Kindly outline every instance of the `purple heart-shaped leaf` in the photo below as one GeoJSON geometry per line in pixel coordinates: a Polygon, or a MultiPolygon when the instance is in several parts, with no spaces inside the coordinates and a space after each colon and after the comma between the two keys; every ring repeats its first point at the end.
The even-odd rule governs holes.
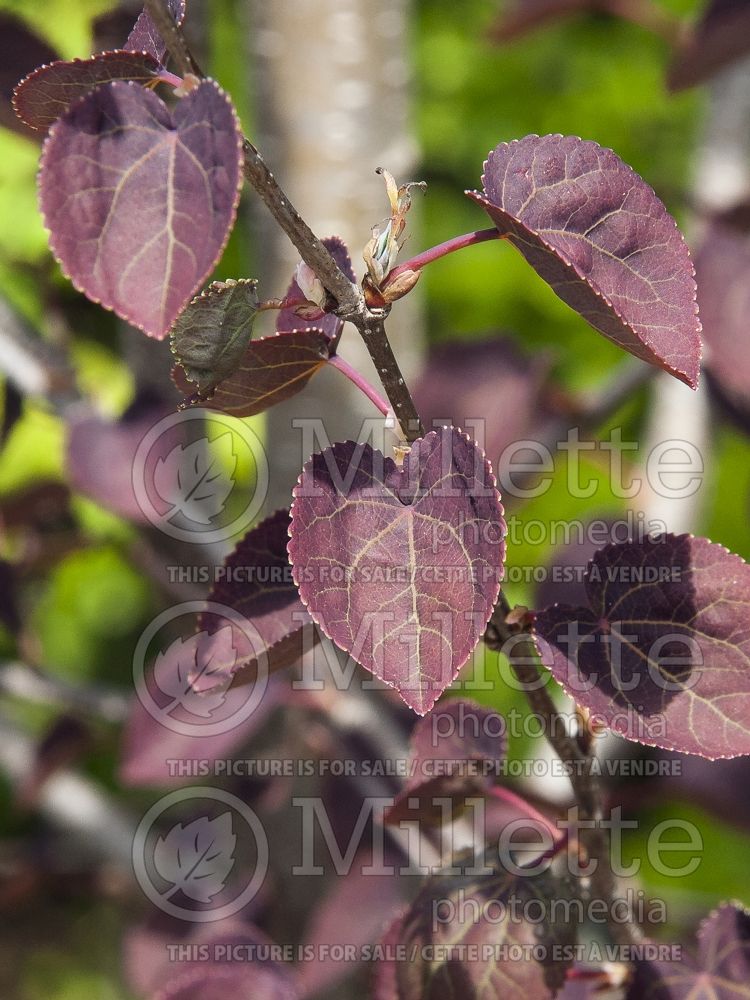
{"type": "Polygon", "coordinates": [[[650,745],[716,759],[750,754],[750,629],[750,568],[740,557],[701,537],[665,535],[639,542],[609,545],[597,553],[588,568],[585,582],[590,608],[556,605],[536,616],[537,641],[542,659],[569,695],[592,712],[594,718],[625,738],[650,745]]]}
{"type": "Polygon", "coordinates": [[[40,67],[20,81],[14,90],[13,103],[17,115],[28,126],[37,130],[46,130],[79,98],[101,84],[117,80],[123,81],[127,80],[144,84],[155,81],[160,69],[158,62],[150,55],[144,52],[112,51],[98,54],[86,60],[58,61],[40,67]]]}
{"type": "Polygon", "coordinates": [[[154,93],[134,83],[114,82],[98,87],[71,107],[51,129],[44,146],[39,180],[41,208],[50,234],[50,244],[63,269],[80,291],[160,340],[216,264],[234,223],[241,181],[242,139],[237,118],[229,100],[214,81],[206,80],[180,102],[172,113],[154,93]]]}
{"type": "MultiPolygon", "coordinates": [[[[261,412],[303,390],[310,379],[328,360],[332,349],[331,340],[323,330],[310,328],[271,336],[250,342],[236,370],[205,396],[199,393],[187,398],[183,405],[201,405],[239,417],[247,417],[261,412]]],[[[184,389],[189,386],[188,382],[177,386],[184,389]]]]}
{"type": "MultiPolygon", "coordinates": [[[[123,47],[129,51],[146,52],[154,57],[157,61],[162,62],[166,53],[166,45],[148,12],[144,10],[139,16],[123,47]]],[[[179,26],[184,22],[186,11],[186,0],[167,0],[167,6],[175,21],[179,26]]]]}
{"type": "Polygon", "coordinates": [[[497,597],[502,574],[505,524],[492,470],[480,448],[457,428],[445,427],[414,442],[401,467],[368,445],[346,442],[312,458],[305,467],[294,490],[289,552],[300,597],[323,632],[375,676],[394,688],[417,714],[425,714],[455,677],[481,637],[497,597]]]}
{"type": "Polygon", "coordinates": [[[676,225],[652,189],[612,151],[575,137],[533,135],[497,146],[484,164],[484,193],[466,192],[488,212],[493,222],[559,296],[594,327],[625,350],[669,372],[693,388],[697,385],[700,361],[700,325],[697,313],[695,280],[687,246],[676,225]]]}

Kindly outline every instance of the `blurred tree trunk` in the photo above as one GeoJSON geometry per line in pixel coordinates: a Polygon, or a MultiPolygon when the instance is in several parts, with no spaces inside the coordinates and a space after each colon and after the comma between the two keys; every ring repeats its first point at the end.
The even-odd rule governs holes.
{"type": "MultiPolygon", "coordinates": [[[[371,236],[371,226],[389,215],[383,182],[374,169],[385,166],[402,182],[412,178],[417,151],[410,129],[408,38],[409,0],[385,0],[375,5],[367,0],[250,0],[250,59],[255,79],[256,141],[275,174],[305,219],[319,236],[340,235],[348,245],[357,275],[362,276],[362,249],[371,236]]],[[[268,432],[271,487],[266,510],[289,504],[291,489],[306,459],[301,431],[292,427],[293,418],[321,418],[331,441],[358,438],[362,417],[376,417],[376,411],[338,372],[324,370],[302,394],[268,412],[268,432]]],[[[254,244],[264,296],[284,293],[298,257],[291,243],[273,225],[263,206],[258,205],[254,244]]],[[[422,346],[418,293],[396,304],[387,329],[407,379],[416,371],[422,346]]],[[[344,334],[340,352],[377,384],[377,378],[356,332],[351,328],[344,334]]],[[[411,251],[421,248],[413,236],[418,208],[410,214],[411,251]]]]}
{"type": "MultiPolygon", "coordinates": [[[[702,132],[696,154],[693,186],[694,200],[699,209],[708,214],[724,212],[750,200],[750,59],[745,59],[726,68],[711,81],[702,132]]],[[[704,374],[698,391],[694,393],[671,376],[660,374],[654,382],[644,452],[647,456],[655,446],[666,441],[686,442],[697,450],[703,460],[703,474],[701,486],[688,497],[676,498],[660,494],[651,482],[641,507],[649,518],[665,523],[668,530],[677,533],[696,531],[713,488],[711,461],[712,442],[709,398],[704,374]]],[[[691,243],[694,249],[701,236],[698,225],[693,226],[691,243]]]]}

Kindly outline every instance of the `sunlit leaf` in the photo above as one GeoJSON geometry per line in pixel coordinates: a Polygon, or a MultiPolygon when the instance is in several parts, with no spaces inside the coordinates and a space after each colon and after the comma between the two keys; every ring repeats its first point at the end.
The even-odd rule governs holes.
{"type": "Polygon", "coordinates": [[[612,152],[590,141],[556,135],[530,137],[499,145],[488,155],[483,174],[484,193],[466,192],[489,213],[498,228],[563,300],[583,316],[591,325],[628,352],[669,372],[695,389],[701,360],[694,274],[687,247],[675,223],[651,188],[612,152]]]}
{"type": "Polygon", "coordinates": [[[457,428],[444,428],[414,442],[401,467],[369,446],[347,442],[312,457],[295,485],[289,553],[302,600],[323,632],[377,677],[393,687],[418,714],[425,714],[456,676],[480,638],[498,595],[504,554],[504,521],[492,471],[481,450],[457,428]]]}
{"type": "Polygon", "coordinates": [[[204,81],[171,111],[154,93],[134,83],[116,82],[103,85],[77,102],[51,129],[44,146],[40,175],[40,199],[52,249],[74,284],[88,296],[158,339],[164,337],[179,313],[212,270],[223,249],[234,222],[241,181],[241,133],[231,103],[213,81],[204,81]]]}
{"type": "Polygon", "coordinates": [[[78,99],[99,85],[116,80],[133,81],[144,84],[154,81],[159,73],[159,65],[149,54],[121,51],[104,52],[85,60],[59,61],[39,67],[19,82],[14,92],[13,103],[17,116],[32,129],[46,130],[78,99]]]}

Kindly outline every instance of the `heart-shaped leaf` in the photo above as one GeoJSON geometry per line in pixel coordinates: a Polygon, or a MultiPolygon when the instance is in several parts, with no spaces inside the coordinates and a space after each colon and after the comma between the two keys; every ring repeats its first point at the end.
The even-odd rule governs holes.
{"type": "Polygon", "coordinates": [[[694,275],[687,247],[675,223],[651,188],[611,151],[575,137],[534,135],[495,147],[484,164],[484,193],[466,192],[486,210],[499,229],[565,303],[581,314],[591,325],[628,352],[664,369],[695,389],[700,366],[700,344],[694,275]]]}
{"type": "Polygon", "coordinates": [[[697,934],[698,952],[696,957],[686,955],[673,961],[636,961],[626,1000],[739,1000],[750,995],[750,913],[739,905],[724,903],[702,922],[697,934]]]}
{"type": "Polygon", "coordinates": [[[257,282],[248,278],[224,282],[214,282],[200,295],[194,298],[177,320],[171,332],[171,349],[189,381],[196,384],[201,395],[235,371],[250,339],[259,304],[257,293],[257,282]]]}
{"type": "Polygon", "coordinates": [[[504,520],[492,470],[480,449],[463,432],[449,426],[415,441],[401,468],[367,444],[344,443],[312,458],[305,467],[294,490],[289,552],[300,597],[323,632],[369,671],[394,688],[418,714],[425,714],[455,677],[481,637],[498,595],[504,555],[504,520]]]}
{"type": "Polygon", "coordinates": [[[598,552],[588,567],[585,581],[590,608],[557,605],[539,614],[536,621],[537,641],[542,659],[569,694],[593,713],[594,718],[629,740],[715,759],[750,754],[750,568],[742,559],[710,541],[686,535],[663,535],[640,542],[610,545],[598,552]]]}
{"type": "Polygon", "coordinates": [[[451,799],[454,817],[465,810],[467,798],[482,796],[494,782],[498,761],[502,760],[506,753],[505,722],[499,714],[468,700],[456,700],[437,707],[425,718],[418,721],[412,734],[409,757],[409,779],[385,815],[385,822],[395,824],[408,820],[418,819],[429,824],[439,823],[447,819],[440,799],[451,799]]]}
{"type": "Polygon", "coordinates": [[[30,127],[37,130],[46,130],[78,99],[101,84],[117,80],[130,81],[146,84],[156,79],[160,69],[158,62],[146,52],[108,51],[84,60],[58,61],[40,67],[24,78],[14,90],[13,105],[19,118],[30,127]]]}
{"type": "Polygon", "coordinates": [[[222,251],[234,222],[242,177],[241,132],[230,101],[213,81],[205,81],[179,102],[173,114],[153,92],[133,83],[117,82],[102,85],[78,101],[52,126],[44,146],[40,174],[40,201],[52,248],[67,275],[81,291],[154,337],[163,338],[186,303],[210,273],[222,251]]]}
{"type": "MultiPolygon", "coordinates": [[[[551,1000],[563,982],[568,964],[561,956],[571,952],[577,931],[573,919],[561,920],[559,907],[551,907],[551,902],[570,895],[570,888],[547,872],[516,877],[503,870],[495,858],[495,866],[488,865],[489,874],[455,874],[449,871],[429,878],[405,914],[387,931],[383,943],[401,946],[388,949],[394,957],[378,963],[374,995],[380,1000],[443,1000],[448,997],[475,1000],[498,997],[507,1000],[551,1000]],[[540,923],[526,918],[525,913],[549,913],[551,918],[540,923]]],[[[481,856],[470,860],[480,872],[488,860],[481,856]]]]}
{"type": "MultiPolygon", "coordinates": [[[[152,56],[158,61],[162,62],[166,53],[166,46],[149,13],[145,9],[139,16],[123,47],[129,51],[146,52],[152,56]]],[[[167,6],[175,21],[179,26],[184,22],[186,11],[186,0],[167,0],[167,6]]]]}
{"type": "Polygon", "coordinates": [[[250,342],[236,370],[217,385],[205,397],[198,393],[185,399],[183,405],[202,405],[239,417],[247,417],[261,412],[295,395],[304,389],[311,377],[329,360],[333,342],[323,330],[310,328],[271,336],[250,342]]]}
{"type": "Polygon", "coordinates": [[[288,533],[290,524],[289,511],[281,509],[250,531],[226,560],[208,597],[208,602],[232,608],[251,624],[253,637],[261,642],[262,649],[250,648],[249,636],[228,619],[222,619],[209,613],[202,613],[198,622],[199,629],[219,634],[231,626],[231,652],[226,658],[224,646],[211,658],[218,667],[211,685],[199,681],[195,685],[196,691],[210,691],[214,684],[251,683],[257,675],[258,657],[262,653],[267,671],[273,672],[295,663],[317,640],[317,633],[312,624],[312,620],[302,603],[293,580],[287,552],[288,533]]]}

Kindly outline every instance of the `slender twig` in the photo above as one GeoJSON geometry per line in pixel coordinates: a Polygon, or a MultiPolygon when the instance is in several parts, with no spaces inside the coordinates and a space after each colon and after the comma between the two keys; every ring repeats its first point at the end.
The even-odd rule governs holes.
{"type": "Polygon", "coordinates": [[[370,311],[359,329],[372,360],[375,365],[392,408],[407,441],[412,442],[425,434],[420,418],[394,355],[385,330],[385,314],[378,311],[370,311]]]}
{"type": "Polygon", "coordinates": [[[336,301],[338,315],[353,322],[357,316],[362,316],[365,308],[361,292],[343,273],[328,250],[301,217],[270,171],[259,151],[249,140],[245,139],[243,145],[245,159],[244,166],[244,176],[264,202],[276,221],[288,236],[303,260],[313,271],[336,301]]]}
{"type": "MultiPolygon", "coordinates": [[[[605,900],[608,904],[618,896],[617,882],[608,859],[609,841],[607,830],[600,824],[603,817],[603,797],[601,787],[593,772],[595,756],[593,746],[587,751],[574,737],[561,730],[560,714],[544,684],[538,665],[539,655],[528,624],[518,625],[508,624],[507,617],[511,609],[502,592],[485,634],[485,642],[489,648],[506,655],[532,709],[544,722],[544,732],[547,740],[561,759],[569,765],[568,774],[579,809],[580,830],[579,842],[587,858],[597,862],[587,892],[590,898],[605,900]]],[[[637,935],[637,928],[631,923],[623,924],[610,923],[610,932],[617,943],[630,943],[637,935]]]]}
{"type": "Polygon", "coordinates": [[[415,271],[453,252],[491,240],[505,238],[497,228],[493,227],[488,229],[472,232],[454,238],[431,248],[415,256],[392,269],[383,285],[385,289],[402,273],[409,270],[415,271]]]}
{"type": "Polygon", "coordinates": [[[384,416],[388,416],[390,408],[388,403],[353,366],[339,355],[335,355],[329,359],[329,364],[335,368],[348,378],[376,407],[384,416]]]}

